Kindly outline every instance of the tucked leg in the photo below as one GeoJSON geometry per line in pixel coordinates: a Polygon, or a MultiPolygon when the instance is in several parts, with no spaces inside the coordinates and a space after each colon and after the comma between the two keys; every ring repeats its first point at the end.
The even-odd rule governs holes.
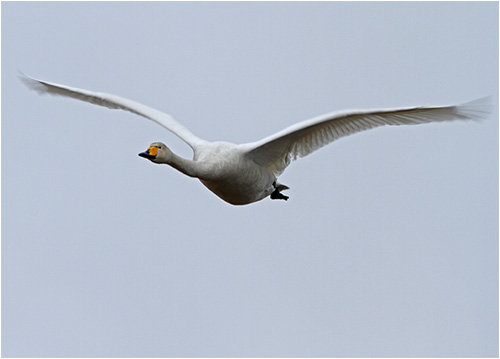
{"type": "MultiPolygon", "coordinates": [[[[274,200],[277,199],[288,200],[289,197],[282,194],[279,190],[277,186],[276,182],[273,182],[273,187],[275,188],[274,192],[271,193],[270,198],[274,200]]],[[[283,188],[287,189],[289,187],[283,186],[282,186],[283,188]]]]}
{"type": "Polygon", "coordinates": [[[289,197],[284,195],[281,193],[276,189],[270,196],[270,198],[274,200],[275,199],[281,199],[287,201],[289,197]]]}

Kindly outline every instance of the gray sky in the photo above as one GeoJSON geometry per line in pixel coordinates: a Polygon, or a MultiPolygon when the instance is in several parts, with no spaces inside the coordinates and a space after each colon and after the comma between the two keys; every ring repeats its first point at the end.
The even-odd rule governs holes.
{"type": "Polygon", "coordinates": [[[242,357],[324,357],[477,357],[498,355],[498,3],[2,3],[2,357],[242,357]],[[346,137],[291,165],[279,180],[290,187],[288,202],[266,200],[244,207],[228,206],[194,179],[136,156],[152,142],[163,141],[178,154],[190,158],[190,148],[158,125],[132,114],[101,108],[73,100],[36,95],[17,81],[18,70],[48,81],[121,95],[169,113],[203,139],[243,143],[257,140],[298,122],[333,110],[455,104],[493,94],[493,115],[482,123],[451,123],[378,129],[346,137]]]}

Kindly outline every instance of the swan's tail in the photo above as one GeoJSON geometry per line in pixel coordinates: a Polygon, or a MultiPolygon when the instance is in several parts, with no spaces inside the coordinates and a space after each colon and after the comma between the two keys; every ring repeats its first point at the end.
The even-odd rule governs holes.
{"type": "Polygon", "coordinates": [[[279,183],[277,181],[275,187],[279,192],[280,192],[284,190],[286,190],[291,189],[287,186],[279,183]]]}

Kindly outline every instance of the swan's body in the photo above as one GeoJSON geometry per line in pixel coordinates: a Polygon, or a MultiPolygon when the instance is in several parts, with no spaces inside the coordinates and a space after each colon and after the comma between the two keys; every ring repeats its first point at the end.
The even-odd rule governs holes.
{"type": "Polygon", "coordinates": [[[202,183],[214,193],[227,202],[236,205],[248,204],[264,198],[272,194],[280,185],[276,183],[276,175],[269,169],[259,165],[244,155],[244,151],[241,146],[226,142],[215,142],[200,144],[195,151],[194,157],[192,161],[184,159],[172,153],[164,144],[158,142],[152,144],[147,151],[138,155],[149,159],[153,162],[168,164],[183,173],[191,177],[199,178],[202,183]],[[151,153],[156,153],[152,157],[151,153]]]}
{"type": "Polygon", "coordinates": [[[151,144],[148,150],[138,155],[157,163],[168,164],[186,175],[197,178],[209,189],[223,200],[234,205],[243,205],[258,201],[269,196],[273,199],[289,199],[280,192],[289,188],[277,182],[277,178],[294,159],[305,156],[319,148],[341,137],[372,128],[387,125],[407,125],[463,119],[483,119],[488,113],[485,98],[457,106],[401,108],[378,110],[337,112],[317,117],[297,124],[257,142],[238,145],[226,142],[208,142],[198,137],[168,115],[136,102],[113,95],[89,91],[46,82],[22,76],[21,80],[27,85],[38,92],[70,97],[114,109],[126,110],[147,118],[156,122],[178,136],[192,148],[194,153],[193,160],[184,159],[172,153],[168,147],[159,142],[151,144]]]}

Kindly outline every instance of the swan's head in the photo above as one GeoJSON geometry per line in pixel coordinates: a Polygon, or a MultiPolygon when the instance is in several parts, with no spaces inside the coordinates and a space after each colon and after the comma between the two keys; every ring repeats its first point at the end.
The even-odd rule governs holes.
{"type": "Polygon", "coordinates": [[[159,142],[154,142],[156,143],[152,143],[146,151],[138,154],[140,156],[148,159],[156,163],[163,163],[167,162],[171,154],[171,152],[169,148],[164,144],[159,142]]]}

